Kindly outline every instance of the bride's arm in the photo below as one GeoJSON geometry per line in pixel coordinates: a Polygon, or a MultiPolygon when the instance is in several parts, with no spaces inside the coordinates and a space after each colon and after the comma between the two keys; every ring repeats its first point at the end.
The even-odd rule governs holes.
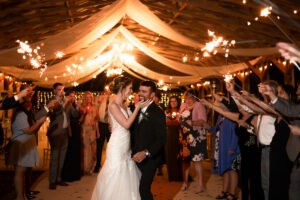
{"type": "Polygon", "coordinates": [[[129,129],[134,121],[140,109],[140,105],[136,106],[134,112],[130,115],[128,119],[126,118],[122,112],[120,107],[116,104],[115,103],[111,103],[109,106],[109,110],[118,123],[122,126],[127,129],[129,129]]]}

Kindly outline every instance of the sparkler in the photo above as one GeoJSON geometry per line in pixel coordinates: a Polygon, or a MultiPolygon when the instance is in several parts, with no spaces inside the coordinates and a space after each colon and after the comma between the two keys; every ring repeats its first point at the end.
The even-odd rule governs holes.
{"type": "Polygon", "coordinates": [[[231,40],[230,43],[228,40],[224,40],[223,37],[218,36],[217,37],[213,31],[208,30],[208,33],[209,37],[212,37],[212,41],[209,42],[204,45],[206,46],[202,48],[201,51],[204,51],[203,56],[206,57],[210,57],[210,53],[216,54],[218,52],[217,48],[220,47],[224,48],[225,50],[225,57],[228,57],[229,49],[229,47],[234,46],[236,42],[235,40],[231,40]]]}
{"type": "MultiPolygon", "coordinates": [[[[263,17],[268,17],[273,24],[279,29],[284,36],[296,46],[297,46],[297,41],[296,41],[288,35],[282,27],[275,21],[273,19],[270,15],[271,13],[272,7],[268,7],[266,8],[265,8],[261,10],[261,14],[259,14],[263,17]]],[[[294,60],[290,60],[297,68],[300,72],[300,67],[294,60]]]]}
{"type": "Polygon", "coordinates": [[[272,7],[268,6],[270,7],[267,7],[261,10],[260,15],[260,16],[264,17],[268,17],[268,18],[283,34],[286,38],[294,44],[296,45],[298,43],[293,39],[292,39],[280,25],[275,21],[274,20],[270,15],[272,10],[272,7]]]}
{"type": "Polygon", "coordinates": [[[40,48],[38,45],[37,47],[33,49],[28,43],[28,41],[23,42],[19,40],[15,41],[19,44],[19,48],[17,50],[18,53],[23,55],[22,57],[24,60],[28,58],[30,63],[34,70],[35,69],[40,69],[40,77],[42,76],[44,72],[47,68],[47,64],[45,61],[45,56],[39,53],[40,48]]]}

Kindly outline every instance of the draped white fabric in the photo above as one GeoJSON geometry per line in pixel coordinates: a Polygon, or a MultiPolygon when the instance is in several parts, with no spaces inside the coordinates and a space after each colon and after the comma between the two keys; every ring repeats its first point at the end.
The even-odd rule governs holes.
{"type": "MultiPolygon", "coordinates": [[[[84,21],[64,31],[31,45],[34,47],[42,43],[44,44],[42,50],[48,60],[53,59],[56,51],[62,51],[66,54],[74,54],[73,56],[57,64],[48,67],[42,78],[40,78],[39,71],[35,70],[20,69],[12,66],[24,65],[27,61],[23,60],[21,55],[17,53],[17,48],[14,48],[0,51],[0,70],[21,79],[29,79],[39,80],[38,85],[49,86],[58,81],[66,84],[70,84],[70,80],[80,83],[86,81],[97,73],[102,72],[107,63],[98,61],[91,64],[86,62],[94,59],[104,51],[108,46],[114,42],[119,33],[138,49],[165,66],[182,73],[187,74],[187,76],[173,76],[163,75],[152,71],[136,62],[121,66],[124,70],[140,78],[139,74],[143,76],[143,72],[146,71],[148,77],[154,80],[164,79],[165,82],[174,83],[180,82],[183,84],[192,83],[210,75],[217,75],[240,70],[247,68],[246,63],[240,63],[232,65],[199,67],[178,62],[161,56],[134,36],[129,30],[122,26],[116,29],[111,34],[105,34],[109,31],[125,16],[130,17],[141,25],[158,34],[183,45],[198,48],[204,46],[196,41],[183,35],[161,20],[154,14],[143,4],[138,0],[118,0],[111,5],[105,7],[100,11],[84,21]],[[61,74],[66,73],[66,66],[73,64],[74,62],[83,67],[83,70],[72,76],[67,75],[67,78],[61,74]],[[77,60],[81,57],[85,59],[82,62],[77,60]],[[45,77],[47,77],[48,81],[44,81],[45,77]],[[127,67],[132,69],[131,71],[127,67]]],[[[231,49],[229,53],[233,55],[250,56],[268,55],[276,53],[276,48],[259,48],[255,49],[231,49]]]]}

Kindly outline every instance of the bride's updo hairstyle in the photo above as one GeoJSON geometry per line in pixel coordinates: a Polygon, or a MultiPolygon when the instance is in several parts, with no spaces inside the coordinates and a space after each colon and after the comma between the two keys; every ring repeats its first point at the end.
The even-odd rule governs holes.
{"type": "Polygon", "coordinates": [[[112,93],[116,94],[124,89],[130,84],[132,83],[132,80],[129,78],[122,76],[121,76],[114,78],[114,79],[110,85],[109,88],[112,93]]]}

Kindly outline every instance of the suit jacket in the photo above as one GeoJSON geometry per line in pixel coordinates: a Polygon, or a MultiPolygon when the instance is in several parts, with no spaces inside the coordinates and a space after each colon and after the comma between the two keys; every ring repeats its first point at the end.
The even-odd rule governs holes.
{"type": "Polygon", "coordinates": [[[158,162],[163,158],[162,151],[166,142],[166,120],[164,112],[153,102],[149,106],[144,113],[147,113],[147,119],[145,116],[139,123],[139,114],[136,118],[133,129],[132,140],[132,150],[133,154],[140,151],[147,149],[151,154],[150,159],[156,159],[158,162]]]}
{"type": "Polygon", "coordinates": [[[1,103],[2,103],[2,108],[0,109],[5,110],[6,110],[17,107],[17,106],[19,103],[19,102],[15,100],[14,96],[10,97],[8,97],[4,99],[1,103]]]}
{"type": "MultiPolygon", "coordinates": [[[[289,117],[295,118],[297,119],[293,121],[296,125],[300,126],[300,104],[296,104],[290,103],[290,102],[279,97],[277,101],[273,104],[274,108],[278,111],[283,115],[289,117]]],[[[297,158],[300,152],[300,138],[299,136],[295,136],[291,134],[288,140],[286,150],[290,160],[294,162],[297,158]]]]}
{"type": "MultiPolygon", "coordinates": [[[[35,118],[38,119],[44,116],[50,115],[50,123],[47,132],[47,136],[51,137],[54,136],[64,133],[65,131],[63,127],[64,118],[63,113],[64,110],[63,110],[62,106],[58,105],[51,111],[48,113],[45,108],[43,108],[36,114],[35,118]]],[[[69,105],[65,108],[65,112],[67,117],[68,124],[67,131],[69,131],[68,127],[69,127],[70,120],[69,118],[71,110],[69,110],[73,108],[74,107],[69,105]]]]}

